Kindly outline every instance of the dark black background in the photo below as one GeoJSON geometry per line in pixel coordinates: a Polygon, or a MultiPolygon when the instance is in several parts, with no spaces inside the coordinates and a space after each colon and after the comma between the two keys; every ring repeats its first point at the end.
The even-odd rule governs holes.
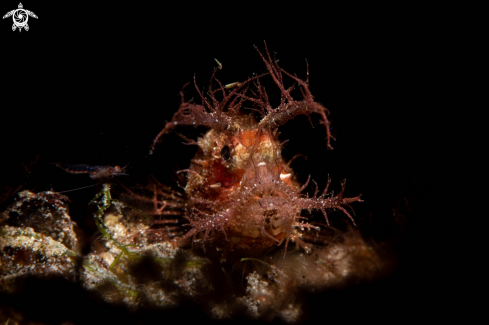
{"type": "MultiPolygon", "coordinates": [[[[267,70],[252,45],[264,50],[264,40],[286,70],[305,79],[305,58],[309,61],[311,90],[316,100],[329,109],[335,141],[333,151],[326,150],[324,130],[316,116],[312,115],[313,129],[306,118],[297,118],[281,128],[282,139],[289,139],[283,150],[287,159],[298,153],[306,155],[308,160],[299,160],[293,165],[302,183],[311,175],[323,188],[328,173],[337,191],[342,178],[348,178],[346,194],[352,196],[362,193],[365,202],[355,206],[359,226],[379,243],[392,243],[398,266],[392,275],[370,284],[308,297],[308,319],[365,317],[389,319],[392,315],[429,310],[431,296],[436,295],[436,241],[430,227],[439,219],[430,203],[434,194],[433,157],[438,137],[434,132],[440,110],[433,95],[440,68],[438,47],[443,34],[437,25],[430,23],[433,13],[421,8],[394,8],[356,7],[319,9],[303,6],[288,7],[279,3],[272,9],[242,3],[160,5],[144,2],[111,5],[23,2],[24,8],[33,11],[40,19],[29,18],[30,31],[11,32],[12,18],[2,20],[0,27],[2,65],[1,112],[1,181],[35,191],[63,191],[94,183],[85,175],[70,175],[52,166],[50,162],[82,163],[96,165],[129,165],[130,178],[137,182],[150,174],[166,183],[171,182],[172,168],[186,168],[196,149],[181,145],[182,140],[172,134],[164,138],[152,156],[148,156],[151,141],[179,107],[181,87],[196,75],[198,86],[207,87],[216,58],[224,65],[218,76],[223,83],[238,81],[267,70]],[[39,160],[27,178],[21,164],[37,156],[39,160]],[[408,219],[394,219],[393,211],[401,201],[408,219]]],[[[83,207],[97,190],[93,188],[72,192],[72,215],[78,223],[85,224],[83,207]]],[[[69,310],[85,312],[86,299],[75,297],[69,310]]],[[[2,15],[18,6],[16,2],[3,2],[2,15]]],[[[186,98],[198,98],[193,87],[187,87],[186,98]]],[[[189,313],[176,311],[174,317],[190,317],[189,313]]],[[[131,315],[119,320],[134,321],[138,316],[131,315]]],[[[15,300],[1,296],[2,305],[15,300]]],[[[154,317],[171,317],[156,313],[154,317]]]]}

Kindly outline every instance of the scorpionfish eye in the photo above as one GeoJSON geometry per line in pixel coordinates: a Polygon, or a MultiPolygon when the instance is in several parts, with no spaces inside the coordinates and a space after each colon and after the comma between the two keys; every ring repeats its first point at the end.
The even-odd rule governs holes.
{"type": "Polygon", "coordinates": [[[228,145],[225,145],[221,150],[221,157],[225,160],[229,160],[231,154],[230,149],[228,145]]]}

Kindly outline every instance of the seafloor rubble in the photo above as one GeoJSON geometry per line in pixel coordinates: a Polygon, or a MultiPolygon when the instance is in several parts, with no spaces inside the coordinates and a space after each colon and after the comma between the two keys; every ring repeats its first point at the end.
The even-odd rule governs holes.
{"type": "Polygon", "coordinates": [[[223,263],[208,247],[206,252],[190,247],[178,248],[169,236],[156,236],[151,229],[151,220],[144,213],[124,202],[113,199],[108,184],[93,201],[93,216],[100,234],[92,243],[89,249],[82,249],[81,243],[86,239],[68,213],[68,197],[54,192],[20,192],[17,199],[1,215],[0,236],[0,290],[5,294],[14,294],[22,280],[31,277],[60,277],[77,284],[107,302],[125,306],[130,310],[145,308],[164,309],[178,307],[184,300],[199,304],[211,318],[227,320],[242,315],[254,319],[270,320],[278,317],[287,322],[297,322],[303,318],[301,291],[315,292],[372,279],[383,268],[382,263],[375,251],[363,240],[358,231],[352,230],[340,232],[328,227],[320,231],[308,230],[309,242],[315,243],[310,253],[291,246],[285,255],[283,249],[277,248],[259,257],[243,257],[223,263]]]}

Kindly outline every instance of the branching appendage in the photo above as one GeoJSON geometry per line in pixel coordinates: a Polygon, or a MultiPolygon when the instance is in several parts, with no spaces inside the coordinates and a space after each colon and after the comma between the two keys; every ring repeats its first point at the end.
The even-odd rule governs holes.
{"type": "Polygon", "coordinates": [[[233,90],[229,92],[222,85],[217,78],[215,78],[216,69],[211,79],[211,86],[208,92],[210,100],[205,97],[197,86],[194,76],[194,81],[195,87],[199,94],[202,100],[202,104],[196,104],[184,101],[184,90],[188,83],[183,86],[181,93],[181,103],[179,108],[170,122],[166,123],[164,127],[155,138],[150,150],[150,154],[152,154],[156,145],[164,134],[171,132],[176,127],[182,125],[195,126],[193,127],[204,126],[214,129],[222,130],[232,123],[234,118],[240,109],[243,100],[236,102],[240,95],[246,93],[250,82],[264,76],[261,75],[253,77],[241,83],[237,83],[233,90]],[[220,86],[217,90],[212,90],[212,81],[216,81],[220,86]],[[215,97],[217,92],[222,92],[223,99],[219,102],[215,97]],[[225,107],[228,108],[227,112],[223,112],[225,107]]]}
{"type": "MultiPolygon", "coordinates": [[[[185,202],[185,198],[183,194],[172,189],[160,183],[153,178],[154,184],[152,181],[148,187],[140,187],[139,190],[144,190],[145,194],[141,195],[130,189],[122,183],[119,184],[127,191],[126,199],[134,200],[139,204],[151,205],[153,209],[143,212],[127,204],[124,206],[148,218],[148,215],[155,216],[160,216],[164,217],[171,216],[179,217],[183,215],[182,209],[184,208],[185,202]],[[153,196],[151,198],[147,196],[153,196]]],[[[165,220],[156,221],[156,223],[176,223],[175,219],[171,219],[167,221],[165,220]]]]}
{"type": "MultiPolygon", "coordinates": [[[[172,241],[174,237],[181,238],[183,230],[182,223],[184,220],[185,206],[187,199],[184,194],[174,190],[167,186],[162,184],[152,176],[146,186],[139,185],[131,189],[122,183],[119,184],[126,190],[122,194],[122,198],[125,204],[124,207],[145,218],[145,223],[149,221],[144,237],[151,242],[162,241],[172,241]]],[[[140,236],[138,232],[134,232],[133,236],[140,236]]]]}
{"type": "Polygon", "coordinates": [[[265,42],[265,49],[266,57],[254,46],[265,63],[268,71],[274,81],[279,88],[282,94],[282,99],[280,104],[276,109],[268,110],[268,114],[260,121],[260,125],[266,126],[269,125],[275,128],[298,116],[303,114],[308,116],[313,113],[321,114],[322,122],[325,125],[327,137],[327,149],[333,149],[330,143],[331,139],[335,140],[331,134],[329,129],[330,123],[327,117],[329,111],[322,105],[314,101],[314,98],[309,89],[309,70],[307,67],[307,79],[304,81],[291,74],[279,67],[277,61],[272,59],[265,42]],[[283,85],[283,77],[282,73],[290,77],[301,87],[301,91],[304,98],[302,101],[297,101],[292,98],[290,93],[293,87],[286,90],[283,85]]]}
{"type": "Polygon", "coordinates": [[[182,239],[183,240],[187,238],[192,237],[204,231],[204,235],[202,241],[205,242],[210,234],[211,230],[219,230],[223,232],[226,237],[225,226],[233,212],[227,211],[223,213],[213,215],[209,215],[195,208],[194,207],[194,212],[191,217],[186,217],[189,221],[192,228],[182,239]]]}
{"type": "Polygon", "coordinates": [[[344,179],[341,184],[341,190],[338,195],[327,198],[325,197],[332,194],[327,192],[331,181],[328,177],[328,181],[324,191],[319,197],[315,194],[312,198],[304,198],[300,200],[300,204],[302,208],[309,210],[320,210],[323,214],[325,218],[327,226],[330,226],[326,211],[326,209],[331,209],[335,210],[337,209],[341,211],[348,216],[348,217],[352,222],[354,226],[356,226],[355,222],[353,218],[349,212],[344,208],[348,206],[353,213],[353,208],[348,204],[355,202],[364,202],[360,198],[361,195],[351,198],[344,198],[343,195],[345,187],[346,182],[344,179]]]}
{"type": "Polygon", "coordinates": [[[206,126],[213,129],[222,130],[232,123],[245,99],[257,105],[258,109],[251,109],[259,112],[263,117],[258,125],[268,128],[275,128],[298,116],[303,114],[308,116],[313,113],[320,114],[326,129],[327,147],[332,150],[331,139],[335,140],[330,131],[330,123],[327,117],[329,111],[323,106],[315,101],[309,89],[309,70],[307,65],[307,81],[302,80],[279,67],[277,60],[272,59],[265,42],[265,51],[266,57],[255,47],[267,67],[268,73],[254,76],[243,82],[232,83],[232,88],[228,85],[223,86],[215,76],[218,68],[213,73],[208,93],[209,99],[204,96],[198,87],[194,76],[195,87],[201,97],[202,105],[184,101],[184,89],[189,83],[185,84],[180,92],[181,98],[180,107],[173,117],[172,121],[168,122],[155,138],[150,150],[150,155],[163,135],[170,132],[179,125],[206,126]],[[282,96],[280,105],[274,109],[270,105],[266,91],[261,85],[259,79],[266,75],[270,75],[281,92],[282,96]],[[300,85],[303,100],[294,100],[290,94],[296,84],[300,85]],[[294,80],[294,84],[286,90],[283,84],[283,73],[294,80]],[[250,96],[246,95],[251,81],[256,81],[257,94],[250,96]],[[214,81],[219,84],[219,88],[215,90],[211,89],[214,81]],[[222,93],[223,99],[220,101],[216,99],[216,93],[222,93]],[[225,113],[224,107],[228,108],[225,113]],[[226,91],[233,88],[231,92],[226,91]]]}

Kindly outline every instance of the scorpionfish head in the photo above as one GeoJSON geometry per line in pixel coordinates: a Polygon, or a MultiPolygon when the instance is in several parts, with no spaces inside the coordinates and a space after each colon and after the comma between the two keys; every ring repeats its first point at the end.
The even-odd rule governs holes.
{"type": "Polygon", "coordinates": [[[260,249],[279,244],[291,236],[295,223],[300,216],[301,208],[293,204],[298,197],[299,188],[292,171],[281,156],[281,145],[277,138],[277,132],[269,129],[260,128],[252,117],[235,118],[234,123],[224,130],[211,129],[203,137],[198,139],[199,151],[191,163],[186,190],[192,204],[192,214],[190,218],[196,233],[199,229],[206,240],[225,241],[224,247],[243,249],[260,249]]]}

